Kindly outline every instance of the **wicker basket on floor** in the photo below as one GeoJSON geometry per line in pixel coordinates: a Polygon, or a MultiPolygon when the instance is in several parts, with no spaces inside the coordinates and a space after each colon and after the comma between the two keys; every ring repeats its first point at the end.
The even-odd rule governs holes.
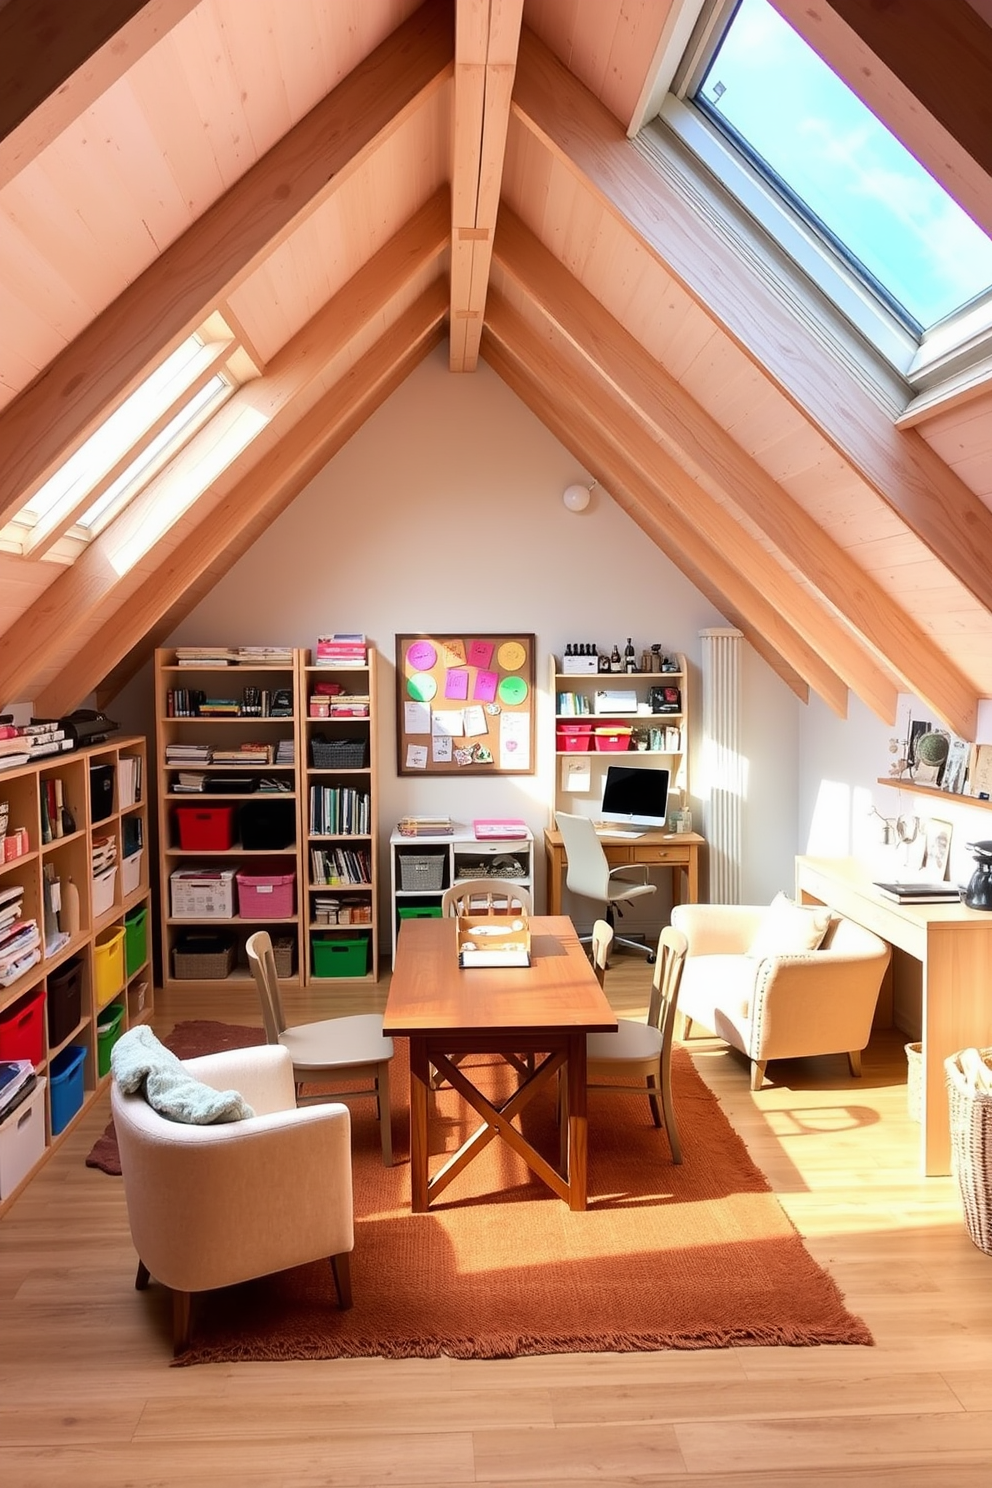
{"type": "MultiPolygon", "coordinates": [[[[986,1254],[992,1255],[992,1096],[973,1090],[964,1077],[959,1053],[944,1060],[948,1093],[953,1171],[957,1179],[967,1227],[973,1243],[986,1254]]],[[[992,1058],[992,1047],[978,1051],[987,1064],[992,1058]]]]}

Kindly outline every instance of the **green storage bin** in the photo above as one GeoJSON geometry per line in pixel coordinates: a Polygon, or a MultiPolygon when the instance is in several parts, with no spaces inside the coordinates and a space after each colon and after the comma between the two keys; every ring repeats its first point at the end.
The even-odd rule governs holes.
{"type": "Polygon", "coordinates": [[[148,908],[145,904],[127,914],[124,919],[125,941],[125,959],[126,975],[129,979],[147,960],[147,928],[148,908]]]}
{"type": "Polygon", "coordinates": [[[369,940],[367,936],[344,938],[314,938],[312,942],[312,953],[315,976],[322,978],[350,978],[366,976],[368,970],[369,940]]]}
{"type": "Polygon", "coordinates": [[[425,918],[441,918],[441,905],[408,906],[399,906],[398,911],[399,920],[425,918]]]}
{"type": "Polygon", "coordinates": [[[110,1072],[111,1051],[122,1031],[125,1008],[123,1004],[111,1004],[98,1015],[97,1022],[98,1054],[98,1074],[101,1078],[110,1072]]]}

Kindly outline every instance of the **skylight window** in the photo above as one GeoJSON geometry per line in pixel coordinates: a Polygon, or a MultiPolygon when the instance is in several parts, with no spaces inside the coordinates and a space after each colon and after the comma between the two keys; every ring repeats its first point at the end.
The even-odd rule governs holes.
{"type": "Polygon", "coordinates": [[[925,331],[992,287],[992,241],[765,0],[741,0],[693,96],[696,103],[819,231],[823,232],[916,332],[925,331]]]}

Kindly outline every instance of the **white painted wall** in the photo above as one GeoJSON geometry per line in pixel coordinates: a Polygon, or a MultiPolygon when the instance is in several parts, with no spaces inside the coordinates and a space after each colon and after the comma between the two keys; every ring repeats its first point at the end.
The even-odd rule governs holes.
{"type": "MultiPolygon", "coordinates": [[[[522,815],[540,841],[554,787],[553,704],[548,688],[548,657],[571,640],[592,640],[606,648],[632,634],[637,651],[653,642],[686,654],[693,672],[690,696],[697,729],[700,719],[699,630],[727,622],[598,487],[585,514],[573,514],[560,500],[566,484],[592,478],[484,363],[472,376],[451,375],[442,347],[417,369],[178,629],[171,642],[284,643],[310,647],[322,630],[364,630],[380,650],[380,794],[383,859],[389,831],[402,813],[443,811],[462,821],[478,815],[522,815]],[[395,770],[394,634],[431,629],[497,631],[506,628],[536,633],[539,667],[537,774],[529,777],[399,778],[395,770]]],[[[871,840],[870,800],[890,815],[920,808],[920,799],[874,785],[887,768],[890,730],[853,699],[848,720],[839,720],[816,698],[805,708],[751,648],[744,647],[743,693],[746,788],[742,898],[766,903],[778,889],[792,890],[795,852],[848,852],[871,840]]],[[[153,735],[152,690],[146,673],[117,702],[123,725],[153,735]]],[[[949,808],[979,821],[954,832],[957,853],[973,835],[992,836],[975,810],[949,808]]],[[[649,934],[668,916],[664,885],[645,922],[649,934]]],[[[690,803],[705,834],[705,811],[698,799],[690,803]]],[[[539,903],[543,895],[543,862],[538,851],[539,903]]],[[[690,767],[698,786],[698,759],[690,767]]]]}

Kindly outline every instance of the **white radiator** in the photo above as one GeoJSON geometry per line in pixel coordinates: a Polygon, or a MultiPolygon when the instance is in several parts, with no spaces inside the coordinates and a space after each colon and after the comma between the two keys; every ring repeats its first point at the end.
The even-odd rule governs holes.
{"type": "Polygon", "coordinates": [[[702,795],[705,805],[705,833],[708,845],[710,902],[733,904],[740,903],[744,772],[741,748],[740,681],[742,633],[734,628],[702,630],[702,795]]]}

